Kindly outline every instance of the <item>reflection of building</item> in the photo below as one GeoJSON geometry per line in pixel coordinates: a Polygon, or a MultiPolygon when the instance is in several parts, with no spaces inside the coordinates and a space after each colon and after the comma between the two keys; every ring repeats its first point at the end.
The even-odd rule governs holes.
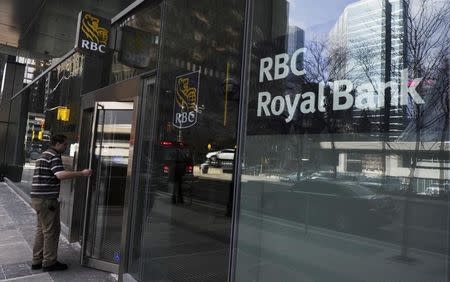
{"type": "MultiPolygon", "coordinates": [[[[411,159],[415,151],[415,142],[408,141],[392,142],[388,142],[386,147],[389,148],[385,157],[382,157],[380,153],[383,149],[383,143],[377,141],[354,144],[356,142],[335,142],[333,145],[339,154],[339,161],[336,168],[339,173],[346,174],[354,172],[367,176],[375,178],[382,175],[391,179],[395,178],[406,181],[409,177],[411,172],[411,159]],[[382,158],[385,158],[386,165],[383,167],[379,165],[382,158]],[[354,164],[360,164],[355,170],[354,164]]],[[[414,172],[413,184],[412,186],[415,193],[423,192],[428,184],[439,182],[442,178],[442,169],[448,173],[448,162],[447,160],[439,164],[439,158],[440,150],[448,151],[450,147],[450,142],[445,142],[441,143],[435,142],[422,142],[421,148],[416,153],[421,157],[414,172]]],[[[324,150],[332,150],[332,145],[330,142],[320,142],[320,148],[324,150]]],[[[393,193],[401,190],[400,181],[396,187],[391,187],[393,193]]]]}
{"type": "MultiPolygon", "coordinates": [[[[361,0],[346,7],[333,28],[329,34],[330,40],[345,56],[344,64],[338,73],[341,79],[348,79],[356,85],[369,84],[374,88],[374,104],[378,99],[378,95],[382,95],[385,89],[381,87],[384,82],[393,81],[399,83],[400,79],[400,71],[405,68],[404,56],[405,40],[405,30],[404,5],[403,0],[361,0]]],[[[370,131],[375,132],[381,130],[383,126],[383,119],[387,114],[385,110],[371,110],[363,111],[354,107],[354,123],[357,128],[367,117],[370,121],[370,131]]],[[[404,115],[401,107],[391,106],[389,114],[389,125],[390,139],[397,139],[404,127],[404,115]]],[[[394,94],[391,99],[399,99],[394,94]]],[[[355,92],[356,97],[361,93],[355,92]]]]}
{"type": "MultiPolygon", "coordinates": [[[[291,55],[298,49],[304,47],[305,35],[305,31],[300,28],[296,26],[289,26],[288,30],[287,41],[287,52],[290,56],[291,55]]],[[[303,59],[299,59],[297,62],[297,68],[299,69],[303,69],[303,59]]]]}

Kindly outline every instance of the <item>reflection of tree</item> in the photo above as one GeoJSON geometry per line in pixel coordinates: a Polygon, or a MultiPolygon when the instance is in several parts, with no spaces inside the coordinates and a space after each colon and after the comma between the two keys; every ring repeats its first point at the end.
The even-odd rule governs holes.
{"type": "Polygon", "coordinates": [[[336,171],[337,153],[335,144],[336,134],[340,131],[352,131],[353,128],[345,125],[348,122],[346,118],[348,113],[338,113],[333,110],[333,99],[329,84],[337,80],[350,80],[350,74],[355,70],[346,63],[350,54],[348,49],[337,42],[322,38],[315,38],[306,44],[307,52],[305,59],[305,78],[308,83],[313,83],[317,85],[323,84],[324,88],[324,101],[317,101],[318,105],[322,103],[325,110],[322,118],[327,131],[328,139],[331,143],[331,147],[333,159],[332,163],[334,175],[336,176],[336,171]]]}
{"type": "MultiPolygon", "coordinates": [[[[406,41],[407,61],[410,78],[423,78],[423,82],[416,87],[418,93],[426,94],[428,102],[423,105],[413,103],[407,108],[411,121],[400,138],[409,141],[413,139],[415,143],[410,168],[403,220],[402,247],[400,258],[408,260],[408,228],[410,219],[409,210],[409,201],[413,188],[413,182],[418,162],[421,142],[430,139],[441,142],[440,163],[441,169],[446,158],[444,155],[444,143],[447,139],[448,129],[448,64],[447,59],[449,55],[450,5],[449,1],[438,2],[430,0],[405,0],[406,35],[399,39],[406,41]],[[440,139],[434,133],[430,136],[422,135],[422,131],[426,130],[425,134],[430,133],[427,129],[435,127],[434,123],[442,123],[440,139]],[[428,87],[430,82],[434,83],[434,87],[428,87]]],[[[441,182],[445,176],[441,174],[441,182]]]]}
{"type": "Polygon", "coordinates": [[[346,47],[342,46],[335,42],[321,38],[315,38],[306,44],[307,52],[305,59],[305,64],[306,80],[313,83],[317,83],[322,82],[326,83],[341,79],[349,79],[349,75],[353,70],[353,68],[347,67],[346,63],[350,53],[346,47]]]}

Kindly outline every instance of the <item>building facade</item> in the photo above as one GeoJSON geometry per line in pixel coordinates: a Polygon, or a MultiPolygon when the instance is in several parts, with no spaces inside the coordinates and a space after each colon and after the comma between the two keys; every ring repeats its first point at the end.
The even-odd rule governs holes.
{"type": "Polygon", "coordinates": [[[61,193],[63,231],[71,241],[82,243],[80,262],[86,266],[117,273],[122,281],[449,281],[450,140],[449,136],[450,4],[446,1],[335,1],[327,0],[197,1],[181,0],[148,1],[138,0],[111,19],[103,19],[87,11],[80,13],[76,46],[9,99],[14,110],[9,120],[15,123],[6,144],[21,154],[11,165],[16,173],[20,169],[22,185],[31,179],[35,156],[47,146],[50,134],[65,134],[70,144],[62,159],[67,169],[93,168],[95,172],[90,178],[62,182],[61,193]]]}

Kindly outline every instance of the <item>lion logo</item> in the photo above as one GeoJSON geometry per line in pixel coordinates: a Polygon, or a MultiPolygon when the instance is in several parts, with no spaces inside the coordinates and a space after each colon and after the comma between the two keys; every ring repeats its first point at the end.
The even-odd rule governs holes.
{"type": "Polygon", "coordinates": [[[107,44],[109,31],[108,30],[104,28],[99,26],[99,19],[95,17],[90,14],[85,14],[82,20],[82,24],[81,29],[87,38],[92,41],[97,43],[98,44],[102,44],[106,45],[107,44]]]}
{"type": "Polygon", "coordinates": [[[197,90],[193,87],[189,87],[189,78],[179,78],[177,81],[176,100],[177,104],[183,109],[188,109],[186,110],[194,111],[196,108],[197,90]]]}

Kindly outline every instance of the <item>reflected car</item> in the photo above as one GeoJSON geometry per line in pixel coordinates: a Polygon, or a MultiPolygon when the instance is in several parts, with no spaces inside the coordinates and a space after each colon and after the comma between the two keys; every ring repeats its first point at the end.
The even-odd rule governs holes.
{"type": "Polygon", "coordinates": [[[157,166],[153,169],[153,173],[152,177],[159,190],[166,190],[170,179],[174,177],[175,171],[177,168],[179,171],[182,165],[183,181],[194,179],[193,172],[193,167],[192,154],[190,148],[185,144],[181,142],[171,141],[162,141],[157,147],[155,151],[155,157],[157,166]]]}
{"type": "Polygon", "coordinates": [[[450,188],[450,185],[447,183],[439,184],[441,183],[432,183],[431,185],[426,188],[423,194],[424,195],[432,197],[438,197],[447,196],[449,192],[450,188]]]}
{"type": "Polygon", "coordinates": [[[291,173],[286,175],[284,175],[280,176],[279,178],[281,182],[293,183],[299,181],[303,180],[306,178],[304,174],[305,173],[299,172],[300,173],[294,172],[291,173]]]}
{"type": "MultiPolygon", "coordinates": [[[[205,164],[212,167],[221,168],[225,171],[232,171],[234,166],[235,149],[223,149],[223,150],[211,152],[206,154],[206,160],[205,164]]],[[[207,169],[203,170],[202,168],[202,173],[207,173],[207,169]]]]}
{"type": "Polygon", "coordinates": [[[384,195],[378,195],[366,187],[350,182],[337,182],[340,180],[308,179],[296,183],[292,185],[289,191],[283,190],[277,191],[274,189],[270,192],[264,194],[263,207],[265,213],[274,216],[296,221],[305,222],[319,226],[325,226],[341,231],[350,232],[370,228],[376,228],[391,223],[394,217],[398,212],[391,197],[384,195]]]}

